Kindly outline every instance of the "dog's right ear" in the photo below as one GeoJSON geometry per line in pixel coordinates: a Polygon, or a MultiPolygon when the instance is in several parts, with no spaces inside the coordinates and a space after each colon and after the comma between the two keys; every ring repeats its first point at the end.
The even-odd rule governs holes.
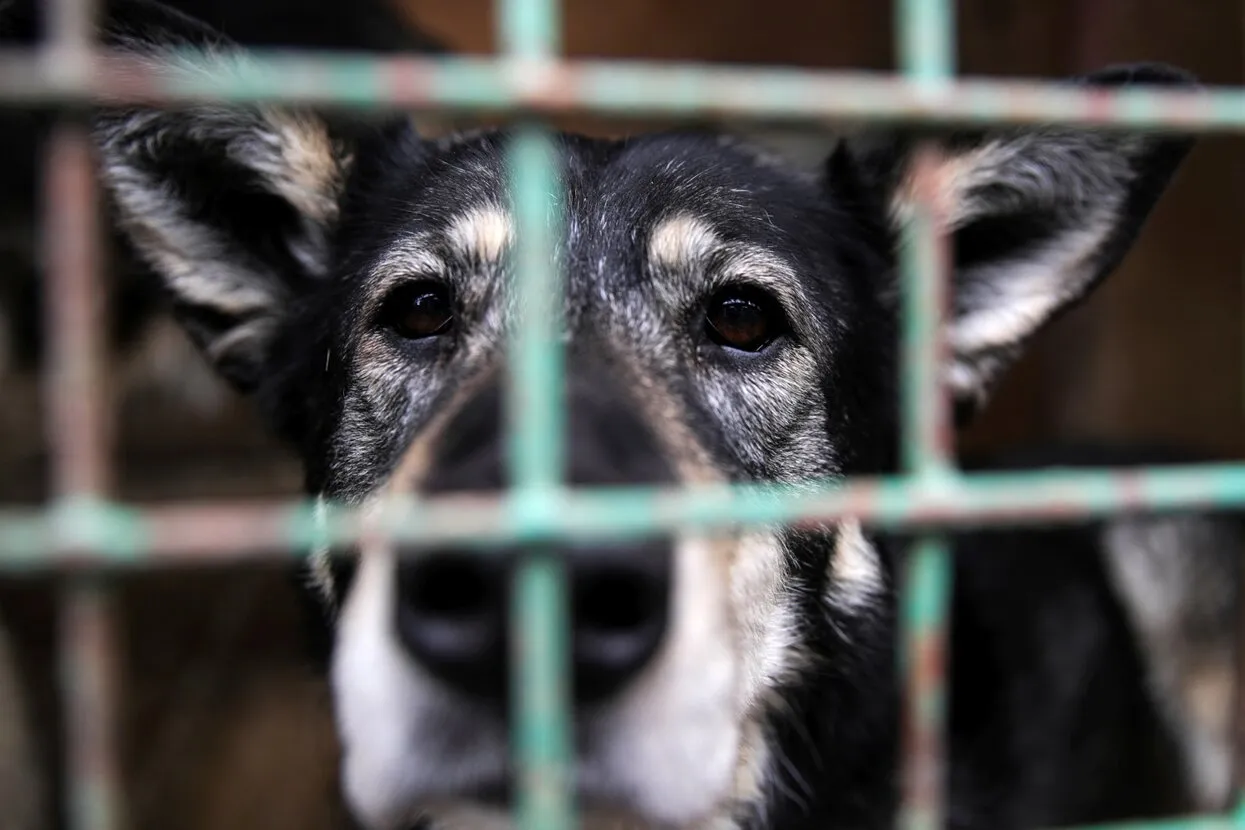
{"type": "MultiPolygon", "coordinates": [[[[180,322],[217,370],[239,391],[254,391],[273,338],[285,312],[325,277],[332,234],[351,157],[349,142],[324,119],[312,113],[280,108],[203,105],[171,109],[135,108],[104,110],[94,118],[93,133],[99,152],[101,174],[121,227],[138,253],[161,278],[180,322]]],[[[145,0],[114,0],[103,37],[107,44],[143,58],[170,55],[175,48],[189,47],[242,61],[219,34],[180,14],[145,0]]]]}

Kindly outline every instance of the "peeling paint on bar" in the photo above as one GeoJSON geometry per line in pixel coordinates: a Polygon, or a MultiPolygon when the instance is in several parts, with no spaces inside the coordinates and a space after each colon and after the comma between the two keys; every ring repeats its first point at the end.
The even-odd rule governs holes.
{"type": "MultiPolygon", "coordinates": [[[[511,364],[508,393],[510,467],[515,497],[539,499],[546,492],[558,486],[563,474],[563,369],[559,310],[562,293],[555,252],[559,183],[556,159],[548,133],[530,124],[517,132],[509,159],[515,205],[517,282],[520,314],[510,346],[511,364]]],[[[519,830],[569,830],[575,823],[570,801],[571,727],[569,712],[566,579],[564,563],[544,546],[536,545],[517,571],[514,589],[514,736],[512,746],[519,777],[514,810],[519,830]]],[[[516,3],[509,14],[520,18],[552,14],[543,2],[516,3]]]]}
{"type": "MultiPolygon", "coordinates": [[[[535,499],[491,493],[447,496],[396,506],[384,529],[408,545],[484,545],[506,541],[533,543],[663,534],[685,525],[700,528],[831,521],[852,517],[886,530],[926,530],[1007,524],[1069,523],[1126,511],[1245,510],[1245,464],[1208,464],[1147,470],[1084,470],[962,474],[927,482],[896,477],[860,479],[815,491],[792,491],[760,486],[666,488],[596,487],[551,491],[535,499]]],[[[252,501],[93,509],[72,535],[97,551],[69,563],[118,567],[151,567],[178,563],[301,555],[315,542],[348,543],[362,533],[356,514],[345,508],[330,510],[328,540],[320,536],[307,502],[252,501]]],[[[51,520],[36,510],[0,510],[0,571],[66,565],[62,541],[72,519],[51,520]]]]}
{"type": "MultiPolygon", "coordinates": [[[[913,169],[916,212],[901,236],[903,331],[902,391],[904,468],[917,482],[936,481],[952,474],[952,438],[949,426],[949,399],[940,371],[946,346],[940,326],[949,302],[950,251],[945,232],[947,209],[936,148],[918,147],[913,169]]],[[[931,535],[916,538],[906,555],[907,578],[901,592],[901,676],[903,680],[903,796],[898,825],[905,830],[941,830],[945,820],[945,703],[948,681],[945,664],[952,571],[949,547],[944,539],[931,535]]],[[[953,80],[954,50],[953,4],[948,0],[902,0],[897,4],[896,41],[903,72],[929,96],[953,80]]]]}
{"type": "Polygon", "coordinates": [[[903,599],[901,673],[904,684],[903,754],[905,758],[904,799],[899,825],[906,830],[939,830],[944,822],[945,746],[944,734],[948,639],[947,625],[952,573],[951,553],[944,541],[936,537],[926,537],[917,542],[907,555],[906,579],[902,587],[903,599]]]}
{"type": "MultiPolygon", "coordinates": [[[[560,183],[557,159],[548,130],[529,122],[516,132],[508,159],[516,228],[516,283],[519,311],[514,334],[507,347],[511,365],[507,393],[509,468],[515,498],[534,496],[537,500],[560,483],[563,475],[564,407],[560,308],[562,293],[556,247],[559,231],[560,183]]],[[[515,800],[511,806],[517,830],[569,830],[576,825],[572,797],[573,742],[570,696],[568,588],[564,562],[544,544],[530,546],[514,577],[512,609],[512,728],[511,751],[517,773],[515,800]]],[[[529,79],[555,55],[561,27],[557,0],[502,0],[496,5],[500,23],[499,38],[514,77],[529,79]]]]}
{"type": "Polygon", "coordinates": [[[262,102],[424,110],[547,115],[581,113],[621,117],[714,117],[780,122],[860,121],[954,125],[1046,123],[1151,130],[1245,131],[1245,89],[1219,88],[1196,92],[1083,90],[1031,80],[958,79],[936,87],[884,74],[727,67],[691,64],[572,60],[518,64],[502,59],[458,58],[380,58],[259,52],[244,72],[215,73],[216,61],[198,59],[196,71],[174,68],[162,82],[150,64],[100,52],[91,58],[89,71],[66,78],[51,70],[51,62],[30,51],[0,50],[0,105],[117,103],[262,102]]]}
{"type": "Polygon", "coordinates": [[[952,446],[948,397],[941,374],[946,348],[940,324],[946,313],[950,293],[948,289],[950,254],[948,241],[943,232],[948,207],[941,203],[943,187],[939,179],[938,161],[931,148],[918,150],[914,166],[914,192],[917,197],[914,214],[903,235],[900,256],[904,294],[903,413],[905,469],[915,475],[946,475],[951,466],[952,446]]]}
{"type": "Polygon", "coordinates": [[[1082,825],[1061,829],[1064,830],[1233,830],[1242,826],[1226,816],[1202,816],[1198,815],[1164,820],[1139,821],[1110,824],[1082,825]]]}
{"type": "MultiPolygon", "coordinates": [[[[84,128],[67,121],[54,129],[46,153],[43,184],[46,212],[41,239],[47,265],[46,296],[47,331],[53,332],[44,378],[53,492],[64,510],[52,513],[48,521],[64,523],[67,554],[87,559],[96,554],[89,533],[73,536],[81,528],[74,506],[105,496],[111,487],[111,398],[107,395],[103,368],[104,292],[96,265],[101,261],[95,178],[89,137],[84,128]]],[[[67,816],[69,830],[120,830],[125,822],[116,715],[119,666],[116,653],[119,634],[108,588],[97,575],[76,574],[67,579],[60,597],[59,651],[64,712],[68,807],[67,816]]],[[[87,6],[76,10],[63,1],[54,16],[60,40],[72,46],[86,27],[87,6]]]]}

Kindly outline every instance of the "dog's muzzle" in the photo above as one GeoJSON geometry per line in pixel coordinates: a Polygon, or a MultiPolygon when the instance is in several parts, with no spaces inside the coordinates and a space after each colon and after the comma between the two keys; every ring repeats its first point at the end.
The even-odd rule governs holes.
{"type": "MultiPolygon", "coordinates": [[[[405,559],[399,567],[396,625],[401,642],[414,662],[450,689],[490,706],[504,707],[508,699],[513,611],[511,583],[520,556],[514,552],[435,551],[405,559]]],[[[670,555],[662,541],[641,544],[584,546],[558,550],[566,566],[569,591],[569,644],[573,699],[580,708],[606,702],[641,674],[659,650],[670,614],[672,573],[670,555]]]]}

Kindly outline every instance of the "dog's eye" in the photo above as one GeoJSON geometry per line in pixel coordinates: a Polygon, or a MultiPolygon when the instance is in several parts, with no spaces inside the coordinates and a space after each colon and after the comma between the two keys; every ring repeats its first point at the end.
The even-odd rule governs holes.
{"type": "Polygon", "coordinates": [[[381,314],[383,323],[389,326],[400,336],[409,339],[422,339],[445,333],[451,328],[454,319],[451,293],[448,287],[438,282],[430,281],[420,281],[398,288],[386,300],[381,314]]]}
{"type": "Polygon", "coordinates": [[[744,351],[758,352],[784,332],[786,325],[785,318],[778,304],[773,297],[758,289],[747,287],[731,287],[718,292],[710,299],[706,312],[706,332],[711,339],[721,345],[744,351]]]}

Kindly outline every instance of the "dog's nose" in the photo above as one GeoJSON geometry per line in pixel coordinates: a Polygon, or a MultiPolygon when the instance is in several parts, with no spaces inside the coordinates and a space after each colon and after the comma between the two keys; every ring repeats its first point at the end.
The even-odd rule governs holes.
{"type": "MultiPolygon", "coordinates": [[[[508,697],[510,627],[512,623],[510,589],[516,556],[496,553],[428,552],[405,560],[399,565],[397,627],[402,643],[419,665],[452,689],[503,707],[508,697]]],[[[671,592],[670,558],[661,544],[587,548],[564,551],[570,591],[569,612],[572,683],[576,704],[587,705],[607,699],[623,690],[656,655],[666,630],[671,592]]]]}

